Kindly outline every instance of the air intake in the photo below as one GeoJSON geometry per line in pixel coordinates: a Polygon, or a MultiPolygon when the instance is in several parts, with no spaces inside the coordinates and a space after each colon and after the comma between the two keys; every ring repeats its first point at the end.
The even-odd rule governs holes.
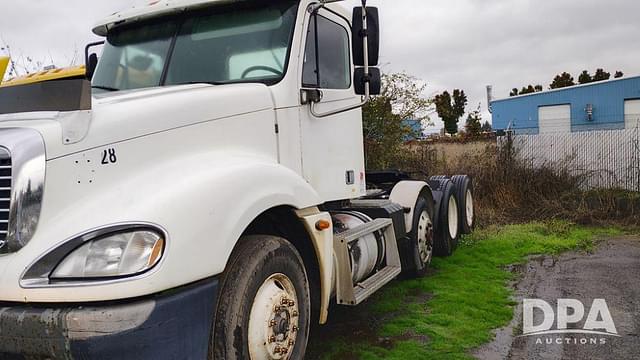
{"type": "Polygon", "coordinates": [[[34,129],[24,128],[7,128],[0,130],[0,256],[16,252],[23,248],[34,236],[39,220],[43,196],[46,165],[45,148],[43,139],[40,133],[34,129]]]}

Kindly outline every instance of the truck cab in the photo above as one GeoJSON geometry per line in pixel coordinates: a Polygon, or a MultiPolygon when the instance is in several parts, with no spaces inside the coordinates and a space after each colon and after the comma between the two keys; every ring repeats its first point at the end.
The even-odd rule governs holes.
{"type": "Polygon", "coordinates": [[[377,9],[364,6],[349,13],[337,1],[284,0],[269,1],[164,0],[111,15],[96,25],[92,32],[105,38],[101,56],[88,56],[87,78],[8,87],[0,93],[0,355],[34,358],[149,359],[303,359],[312,323],[327,323],[331,305],[355,306],[403,272],[408,276],[422,276],[435,250],[449,253],[463,228],[458,219],[467,219],[468,206],[456,204],[473,190],[468,179],[457,191],[451,180],[433,179],[434,183],[397,179],[388,190],[371,190],[367,184],[364,160],[361,107],[379,90],[377,9]]]}

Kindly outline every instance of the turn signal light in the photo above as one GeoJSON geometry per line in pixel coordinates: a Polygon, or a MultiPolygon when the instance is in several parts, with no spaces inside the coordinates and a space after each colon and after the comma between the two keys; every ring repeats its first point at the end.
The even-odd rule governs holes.
{"type": "Polygon", "coordinates": [[[331,228],[331,224],[329,221],[325,220],[318,220],[320,221],[316,222],[315,226],[318,231],[322,231],[327,230],[331,228]]]}

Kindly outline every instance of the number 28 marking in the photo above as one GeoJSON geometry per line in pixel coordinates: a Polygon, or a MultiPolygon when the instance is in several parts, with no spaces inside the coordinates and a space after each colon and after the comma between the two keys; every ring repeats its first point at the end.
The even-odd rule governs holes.
{"type": "Polygon", "coordinates": [[[117,157],[116,152],[114,148],[111,148],[104,150],[102,154],[102,164],[105,165],[113,164],[117,163],[117,157]]]}

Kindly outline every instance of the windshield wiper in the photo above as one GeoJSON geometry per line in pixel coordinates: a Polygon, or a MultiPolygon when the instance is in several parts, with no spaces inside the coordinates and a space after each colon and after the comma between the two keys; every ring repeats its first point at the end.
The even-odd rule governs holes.
{"type": "Polygon", "coordinates": [[[188,81],[190,82],[186,82],[171,84],[166,84],[169,85],[175,86],[182,85],[190,85],[199,84],[218,85],[224,85],[229,84],[229,82],[211,81],[188,81]]]}
{"type": "Polygon", "coordinates": [[[113,87],[94,85],[90,88],[95,89],[97,89],[114,92],[116,91],[120,91],[121,90],[113,87]]]}
{"type": "Polygon", "coordinates": [[[213,85],[220,85],[243,84],[256,84],[254,83],[269,85],[276,83],[278,81],[267,79],[239,79],[241,80],[221,81],[194,81],[186,82],[171,84],[166,84],[171,86],[180,85],[206,84],[213,85]]]}

